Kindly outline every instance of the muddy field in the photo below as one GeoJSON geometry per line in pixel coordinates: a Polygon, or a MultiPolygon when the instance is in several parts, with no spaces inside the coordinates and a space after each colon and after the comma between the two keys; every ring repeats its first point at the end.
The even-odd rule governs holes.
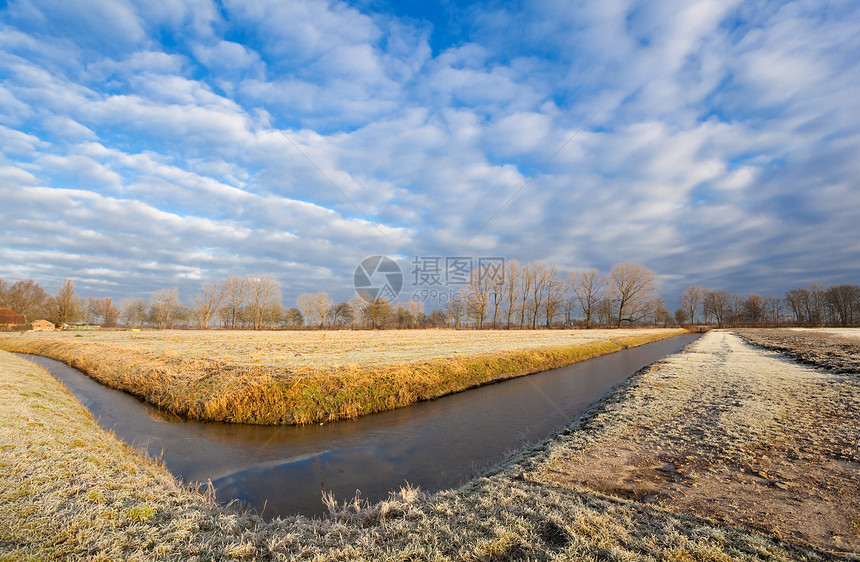
{"type": "Polygon", "coordinates": [[[760,347],[782,353],[802,363],[836,372],[860,374],[860,329],[745,329],[735,331],[748,342],[760,347]]]}

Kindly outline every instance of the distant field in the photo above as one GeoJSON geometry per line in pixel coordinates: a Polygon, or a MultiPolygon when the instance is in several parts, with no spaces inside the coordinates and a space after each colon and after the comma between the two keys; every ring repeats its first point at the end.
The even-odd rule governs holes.
{"type": "Polygon", "coordinates": [[[0,338],[0,349],[46,356],[69,363],[105,385],[129,392],[165,410],[190,419],[263,424],[297,424],[353,418],[370,413],[389,410],[489,383],[550,369],[683,333],[676,329],[629,329],[625,330],[492,331],[424,330],[394,331],[118,331],[27,333],[0,338]]]}
{"type": "Polygon", "coordinates": [[[860,339],[860,328],[789,328],[793,331],[801,331],[806,332],[838,335],[843,337],[847,337],[860,339]]]}
{"type": "Polygon", "coordinates": [[[235,366],[265,366],[299,371],[356,367],[386,366],[444,358],[464,357],[482,354],[580,345],[604,341],[618,341],[626,338],[678,333],[677,330],[655,329],[482,331],[469,330],[433,329],[429,330],[339,331],[255,331],[185,330],[115,331],[109,330],[85,332],[29,332],[20,337],[67,341],[78,343],[89,342],[121,346],[166,357],[225,362],[235,366]]]}

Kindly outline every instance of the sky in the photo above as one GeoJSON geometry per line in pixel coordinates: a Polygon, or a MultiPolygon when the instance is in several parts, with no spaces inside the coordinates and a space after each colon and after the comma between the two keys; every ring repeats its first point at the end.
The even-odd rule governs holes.
{"type": "Polygon", "coordinates": [[[148,297],[156,289],[177,287],[185,300],[195,297],[203,281],[238,275],[274,275],[288,305],[301,293],[325,291],[340,301],[352,296],[355,268],[368,256],[389,256],[402,267],[407,298],[416,265],[437,258],[498,258],[547,262],[565,272],[629,262],[652,268],[671,309],[689,284],[741,294],[776,295],[815,282],[860,284],[860,3],[855,1],[619,0],[578,1],[240,0],[0,0],[0,279],[36,279],[51,293],[68,277],[83,296],[148,297]]]}

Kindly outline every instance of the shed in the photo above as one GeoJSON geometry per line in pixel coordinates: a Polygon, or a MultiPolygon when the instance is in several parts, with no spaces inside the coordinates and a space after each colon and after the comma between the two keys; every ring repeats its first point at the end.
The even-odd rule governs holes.
{"type": "Polygon", "coordinates": [[[55,330],[55,325],[47,320],[42,319],[35,321],[31,324],[33,331],[51,331],[55,330]]]}

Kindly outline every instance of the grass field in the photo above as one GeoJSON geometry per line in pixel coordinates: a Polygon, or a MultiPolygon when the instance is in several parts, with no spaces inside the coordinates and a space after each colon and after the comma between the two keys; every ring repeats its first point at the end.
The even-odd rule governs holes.
{"type": "Polygon", "coordinates": [[[0,560],[84,559],[89,560],[458,560],[491,561],[514,560],[662,560],[693,561],[766,560],[773,561],[830,559],[819,551],[794,547],[771,537],[673,513],[649,506],[563,486],[542,476],[563,450],[596,440],[646,420],[630,419],[624,391],[603,402],[586,422],[573,425],[569,436],[548,442],[462,488],[428,496],[415,489],[401,490],[374,506],[359,502],[331,506],[331,517],[314,520],[298,517],[269,521],[214,504],[209,496],[186,488],[160,466],[144,459],[100,427],[48,372],[26,361],[0,350],[0,560]],[[581,433],[583,441],[572,439],[581,433]]]}
{"type": "Polygon", "coordinates": [[[298,424],[347,419],[404,406],[500,380],[547,370],[682,333],[674,328],[633,330],[483,331],[434,330],[392,331],[260,331],[122,331],[27,333],[0,338],[0,349],[41,355],[64,361],[110,387],[127,391],[165,410],[190,419],[265,424],[298,424]]]}

